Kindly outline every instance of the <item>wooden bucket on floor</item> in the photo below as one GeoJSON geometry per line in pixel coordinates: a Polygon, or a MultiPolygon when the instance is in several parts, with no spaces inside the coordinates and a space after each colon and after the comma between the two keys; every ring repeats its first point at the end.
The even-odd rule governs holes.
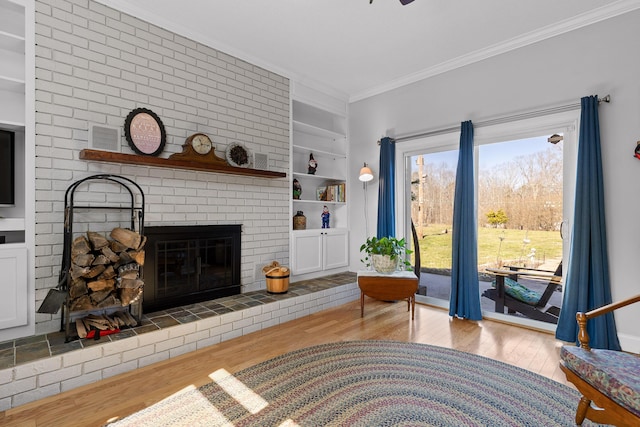
{"type": "Polygon", "coordinates": [[[285,293],[288,291],[290,274],[288,267],[281,267],[277,261],[275,261],[270,265],[266,266],[262,269],[265,274],[267,290],[268,293],[279,294],[285,293]]]}

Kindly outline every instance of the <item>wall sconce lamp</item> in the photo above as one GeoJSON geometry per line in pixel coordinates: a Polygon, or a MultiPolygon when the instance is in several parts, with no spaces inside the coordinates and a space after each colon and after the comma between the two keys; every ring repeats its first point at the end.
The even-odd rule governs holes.
{"type": "Polygon", "coordinates": [[[360,170],[359,175],[359,180],[363,182],[364,183],[372,180],[373,178],[373,174],[372,170],[368,167],[366,161],[363,166],[360,170]]]}

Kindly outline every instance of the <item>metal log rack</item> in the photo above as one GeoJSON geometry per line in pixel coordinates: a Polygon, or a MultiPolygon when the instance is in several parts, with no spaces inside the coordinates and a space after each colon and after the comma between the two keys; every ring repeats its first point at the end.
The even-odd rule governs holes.
{"type": "MultiPolygon", "coordinates": [[[[139,185],[130,179],[122,176],[107,174],[100,174],[87,177],[77,181],[68,187],[65,194],[64,227],[62,266],[59,279],[60,283],[65,283],[67,294],[66,300],[62,307],[61,330],[65,332],[65,343],[77,338],[71,334],[70,326],[71,322],[70,298],[68,294],[71,283],[71,245],[73,241],[73,233],[74,215],[76,210],[87,211],[91,210],[120,211],[128,212],[129,216],[127,220],[130,230],[135,231],[142,235],[144,234],[144,214],[145,198],[144,193],[139,185]],[[75,205],[75,194],[84,183],[86,188],[90,183],[96,182],[109,183],[119,187],[122,192],[129,195],[128,203],[116,202],[100,204],[91,203],[84,205],[75,205]]],[[[142,315],[142,297],[128,306],[129,312],[140,322],[142,315]],[[132,306],[136,307],[132,311],[132,306]]],[[[98,311],[102,312],[116,308],[116,306],[80,311],[73,311],[74,314],[89,313],[98,311]]],[[[140,277],[143,277],[143,267],[140,266],[140,277]]],[[[96,330],[95,339],[99,339],[100,335],[96,330]]]]}

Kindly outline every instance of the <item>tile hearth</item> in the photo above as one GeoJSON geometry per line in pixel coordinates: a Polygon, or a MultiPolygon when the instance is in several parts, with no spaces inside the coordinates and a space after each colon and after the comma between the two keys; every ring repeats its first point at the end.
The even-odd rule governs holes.
{"type": "Polygon", "coordinates": [[[177,325],[189,323],[274,302],[281,301],[308,294],[355,282],[356,278],[355,273],[342,273],[320,278],[297,282],[290,284],[288,292],[284,294],[271,294],[264,290],[250,292],[200,303],[193,304],[155,312],[143,315],[141,324],[133,328],[123,329],[119,332],[101,337],[97,340],[91,339],[78,339],[65,343],[64,331],[13,340],[0,343],[0,370],[9,368],[22,364],[109,342],[113,342],[134,336],[152,332],[177,325]]]}

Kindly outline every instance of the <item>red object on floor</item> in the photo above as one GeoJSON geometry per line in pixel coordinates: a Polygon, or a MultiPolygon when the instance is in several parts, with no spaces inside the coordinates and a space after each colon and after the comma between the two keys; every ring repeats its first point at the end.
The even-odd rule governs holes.
{"type": "MultiPolygon", "coordinates": [[[[103,330],[99,331],[99,337],[100,337],[120,332],[120,329],[114,329],[112,330],[103,330]]],[[[89,339],[95,338],[95,336],[96,330],[91,329],[87,334],[86,338],[89,339]]]]}

